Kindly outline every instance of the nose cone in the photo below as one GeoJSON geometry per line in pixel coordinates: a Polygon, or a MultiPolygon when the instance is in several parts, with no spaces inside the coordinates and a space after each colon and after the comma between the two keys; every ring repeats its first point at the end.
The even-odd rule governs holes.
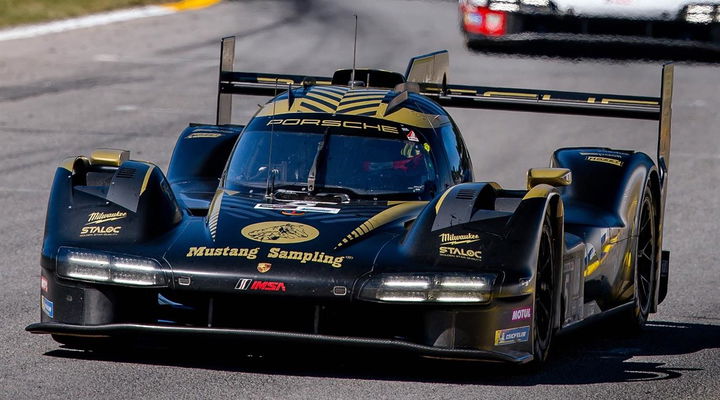
{"type": "Polygon", "coordinates": [[[171,263],[175,280],[182,277],[184,282],[191,281],[187,286],[176,285],[176,288],[230,292],[241,294],[270,294],[290,296],[310,296],[350,299],[355,281],[372,270],[378,251],[403,228],[401,222],[389,218],[390,223],[368,226],[367,222],[391,208],[385,204],[370,206],[339,205],[318,211],[305,212],[263,208],[262,203],[234,196],[224,196],[219,210],[214,213],[212,207],[207,219],[198,219],[189,223],[181,238],[168,250],[167,259],[171,263]]]}

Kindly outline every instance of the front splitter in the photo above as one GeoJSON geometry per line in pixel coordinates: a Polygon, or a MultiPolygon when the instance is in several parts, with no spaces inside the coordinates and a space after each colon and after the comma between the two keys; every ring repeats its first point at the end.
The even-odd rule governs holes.
{"type": "Polygon", "coordinates": [[[394,350],[432,357],[445,358],[499,361],[520,364],[530,362],[533,358],[531,354],[513,351],[501,352],[473,349],[457,349],[428,346],[396,339],[384,339],[286,332],[259,330],[233,329],[206,327],[192,327],[144,324],[115,324],[84,326],[49,322],[32,324],[26,327],[26,331],[37,334],[47,334],[102,338],[128,337],[141,335],[178,336],[194,336],[206,338],[218,337],[235,338],[249,340],[276,341],[289,342],[298,344],[329,345],[394,350]]]}

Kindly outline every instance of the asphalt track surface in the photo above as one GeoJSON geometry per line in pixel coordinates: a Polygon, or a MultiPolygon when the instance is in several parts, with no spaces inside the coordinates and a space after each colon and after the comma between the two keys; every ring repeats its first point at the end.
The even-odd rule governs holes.
{"type": "MultiPolygon", "coordinates": [[[[228,1],[207,9],[28,39],[0,42],[0,327],[0,399],[34,398],[303,398],[354,399],[439,398],[505,399],[528,398],[615,399],[663,398],[720,399],[720,320],[718,222],[720,218],[720,95],[720,68],[712,64],[677,63],[676,69],[670,189],[665,231],[665,248],[672,250],[670,293],[641,336],[627,335],[606,322],[557,339],[554,356],[541,372],[518,371],[493,364],[409,359],[381,353],[349,354],[336,350],[268,353],[231,346],[223,350],[200,347],[189,342],[166,350],[146,349],[100,354],[63,349],[48,336],[27,334],[23,327],[39,319],[39,255],[48,193],[55,167],[64,156],[88,153],[97,146],[129,148],[137,159],[151,160],[166,169],[177,134],[190,122],[214,121],[219,37],[238,34],[237,68],[242,70],[321,75],[352,64],[353,13],[360,15],[358,65],[404,71],[408,57],[437,49],[451,50],[450,82],[457,83],[605,92],[655,96],[659,93],[660,61],[551,58],[478,53],[466,50],[457,27],[455,2],[366,0],[359,1],[228,1]]],[[[554,147],[594,145],[641,149],[653,155],[657,125],[647,122],[506,112],[454,110],[454,116],[470,146],[477,180],[495,180],[507,187],[522,187],[527,168],[545,166],[554,147]]],[[[237,99],[235,121],[243,122],[264,98],[237,99]]]]}

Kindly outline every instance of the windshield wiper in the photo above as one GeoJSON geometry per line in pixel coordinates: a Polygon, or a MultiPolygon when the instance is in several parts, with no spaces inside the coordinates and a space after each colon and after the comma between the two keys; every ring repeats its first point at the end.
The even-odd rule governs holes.
{"type": "Polygon", "coordinates": [[[318,162],[326,147],[329,136],[329,129],[326,129],[324,133],[322,141],[318,145],[318,147],[311,167],[308,174],[308,179],[307,183],[308,191],[311,195],[315,190],[315,186],[317,171],[318,162]]]}

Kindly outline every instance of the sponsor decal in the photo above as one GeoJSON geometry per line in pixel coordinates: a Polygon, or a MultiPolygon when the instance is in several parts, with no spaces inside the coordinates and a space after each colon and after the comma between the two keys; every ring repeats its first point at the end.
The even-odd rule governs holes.
{"type": "Polygon", "coordinates": [[[256,209],[261,209],[281,211],[284,215],[302,215],[307,212],[337,214],[340,210],[339,208],[321,207],[314,206],[317,203],[305,203],[301,204],[293,203],[288,204],[258,204],[253,207],[256,209]]]}
{"type": "Polygon", "coordinates": [[[618,160],[613,158],[594,156],[587,156],[586,159],[588,161],[595,162],[599,162],[613,165],[621,167],[623,165],[623,161],[618,160]]]}
{"type": "Polygon", "coordinates": [[[44,296],[41,296],[41,306],[42,310],[48,317],[53,318],[54,316],[54,306],[53,302],[48,299],[44,296]]]}
{"type": "Polygon", "coordinates": [[[427,143],[424,143],[423,146],[424,149],[428,152],[432,151],[431,150],[431,146],[427,143]]]}
{"type": "MultiPolygon", "coordinates": [[[[339,269],[345,259],[353,258],[349,256],[335,256],[329,255],[321,251],[308,252],[285,250],[276,247],[270,248],[266,257],[274,259],[296,260],[303,264],[308,263],[327,264],[339,269]]],[[[259,248],[208,247],[203,246],[189,247],[186,257],[217,257],[221,256],[228,257],[242,257],[251,260],[258,258],[259,248]]],[[[257,270],[262,273],[268,272],[271,269],[272,263],[262,262],[257,264],[257,270]]]]}
{"type": "Polygon", "coordinates": [[[477,261],[482,260],[482,251],[478,250],[460,249],[455,247],[445,246],[439,246],[439,255],[445,257],[461,258],[466,259],[477,261]]]}
{"type": "Polygon", "coordinates": [[[222,136],[223,136],[223,134],[214,132],[210,132],[198,131],[200,132],[196,132],[189,134],[191,135],[186,136],[186,139],[205,138],[216,138],[222,136]]]}
{"type": "Polygon", "coordinates": [[[343,262],[348,256],[334,256],[328,255],[321,251],[309,252],[282,250],[279,248],[271,248],[267,256],[269,258],[274,258],[290,260],[296,260],[303,264],[310,262],[314,263],[327,264],[333,267],[338,268],[342,267],[343,262]]]}
{"type": "Polygon", "coordinates": [[[585,156],[601,156],[615,158],[622,158],[627,157],[627,153],[609,150],[595,150],[597,151],[587,152],[581,152],[578,154],[585,156]]]}
{"type": "Polygon", "coordinates": [[[121,226],[87,226],[82,228],[80,233],[80,237],[103,236],[117,236],[120,232],[122,228],[121,226]]]}
{"type": "Polygon", "coordinates": [[[308,126],[331,127],[339,127],[351,129],[366,130],[374,130],[380,132],[395,134],[400,134],[397,127],[386,125],[377,125],[364,122],[354,121],[345,121],[329,119],[307,119],[289,118],[287,119],[273,119],[267,122],[267,126],[273,125],[292,126],[308,126]]]}
{"type": "Polygon", "coordinates": [[[271,263],[261,262],[262,263],[258,263],[257,268],[258,272],[263,273],[270,271],[272,265],[271,263]]]}
{"type": "Polygon", "coordinates": [[[250,260],[256,259],[260,248],[245,248],[223,247],[214,247],[198,246],[189,248],[186,257],[213,257],[217,256],[236,257],[243,257],[250,260]]]}
{"type": "Polygon", "coordinates": [[[443,233],[439,235],[439,237],[441,246],[446,245],[451,245],[464,244],[476,242],[480,240],[479,235],[471,233],[459,235],[454,234],[450,233],[443,233]]]}
{"type": "Polygon", "coordinates": [[[237,283],[235,287],[235,289],[240,290],[248,290],[253,280],[248,278],[241,278],[237,283]]]}
{"type": "Polygon", "coordinates": [[[480,236],[473,233],[461,234],[444,233],[437,235],[440,241],[439,252],[439,256],[446,257],[460,258],[478,261],[482,260],[482,250],[464,249],[451,246],[449,245],[456,245],[474,243],[480,241],[480,236]]]}
{"type": "Polygon", "coordinates": [[[99,224],[112,221],[123,219],[127,217],[127,212],[115,212],[111,213],[99,212],[93,212],[88,215],[88,219],[85,225],[99,224]]]}
{"type": "Polygon", "coordinates": [[[406,136],[409,141],[415,142],[419,142],[419,140],[416,135],[414,131],[411,130],[406,136]]]}
{"type": "Polygon", "coordinates": [[[250,287],[250,290],[271,291],[280,291],[285,292],[286,290],[285,284],[282,282],[263,281],[255,280],[250,287]]]}
{"type": "Polygon", "coordinates": [[[252,240],[260,242],[266,242],[284,244],[299,243],[309,241],[314,239],[319,235],[319,231],[315,228],[305,224],[280,221],[269,221],[248,225],[241,230],[241,234],[245,237],[252,240]]]}
{"type": "Polygon", "coordinates": [[[500,345],[504,345],[523,342],[527,342],[529,340],[530,326],[526,326],[524,327],[514,328],[499,330],[495,330],[495,338],[494,343],[496,346],[500,345]]]}
{"type": "Polygon", "coordinates": [[[265,281],[255,280],[247,278],[242,278],[236,283],[235,289],[241,290],[245,290],[274,291],[279,291],[286,292],[286,287],[284,282],[265,281]]]}
{"type": "Polygon", "coordinates": [[[48,283],[47,279],[43,276],[41,276],[41,291],[43,292],[47,292],[48,290],[48,283]]]}
{"type": "Polygon", "coordinates": [[[513,309],[511,321],[518,321],[530,319],[532,315],[532,311],[531,307],[526,307],[519,309],[514,310],[513,309]]]}

